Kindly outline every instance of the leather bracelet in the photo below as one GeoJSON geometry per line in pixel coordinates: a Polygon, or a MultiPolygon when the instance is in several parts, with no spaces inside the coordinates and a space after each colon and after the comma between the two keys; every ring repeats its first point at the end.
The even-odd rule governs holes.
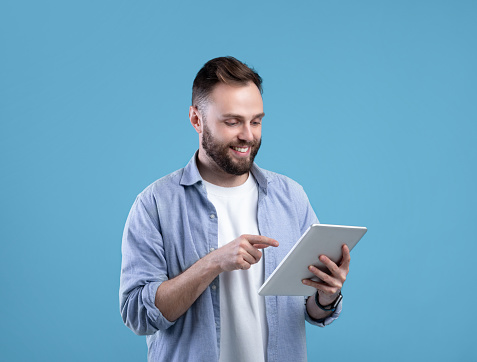
{"type": "Polygon", "coordinates": [[[342,299],[343,298],[342,295],[341,290],[335,301],[325,306],[324,306],[319,303],[319,299],[318,290],[315,294],[315,302],[318,307],[324,311],[330,311],[334,312],[336,309],[336,308],[342,299]]]}

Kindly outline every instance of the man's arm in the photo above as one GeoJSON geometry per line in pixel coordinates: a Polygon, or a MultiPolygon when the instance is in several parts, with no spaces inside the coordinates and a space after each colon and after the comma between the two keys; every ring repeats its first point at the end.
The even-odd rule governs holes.
{"type": "Polygon", "coordinates": [[[174,321],[184,314],[215,278],[223,271],[230,271],[240,269],[248,269],[260,260],[263,253],[259,250],[269,246],[278,246],[278,241],[264,236],[254,235],[242,235],[233,241],[216,250],[199,260],[188,269],[176,277],[172,279],[165,281],[158,287],[155,296],[155,305],[167,320],[174,321]]]}
{"type": "MultiPolygon", "coordinates": [[[[330,274],[325,273],[313,266],[309,266],[309,270],[316,276],[322,280],[322,282],[317,282],[310,279],[304,279],[303,282],[305,285],[309,285],[317,289],[319,303],[324,306],[331,304],[337,299],[348,274],[350,262],[350,252],[347,245],[342,245],[342,259],[339,266],[324,255],[320,255],[319,260],[329,269],[330,274]]],[[[313,318],[317,320],[323,319],[332,314],[332,311],[325,311],[318,307],[315,301],[315,295],[308,297],[306,305],[308,314],[313,318]]]]}

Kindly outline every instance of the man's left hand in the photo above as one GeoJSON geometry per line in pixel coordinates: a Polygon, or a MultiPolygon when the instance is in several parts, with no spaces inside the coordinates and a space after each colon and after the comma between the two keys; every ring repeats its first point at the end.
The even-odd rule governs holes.
{"type": "Polygon", "coordinates": [[[342,288],[349,271],[350,259],[350,252],[348,247],[345,243],[342,247],[342,259],[338,265],[324,255],[320,255],[319,259],[328,269],[330,273],[328,274],[313,266],[309,266],[309,270],[323,282],[317,282],[310,279],[304,279],[302,283],[314,287],[318,291],[321,304],[326,305],[331,303],[335,300],[342,288]]]}

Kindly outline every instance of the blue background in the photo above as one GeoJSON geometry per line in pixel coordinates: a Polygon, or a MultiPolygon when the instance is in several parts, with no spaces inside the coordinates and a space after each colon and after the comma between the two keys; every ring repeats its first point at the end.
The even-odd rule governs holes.
{"type": "Polygon", "coordinates": [[[0,347],[2,359],[10,361],[133,361],[146,359],[146,340],[129,332],[120,319],[118,298],[121,235],[126,217],[136,195],[153,181],[185,165],[198,146],[198,138],[188,120],[192,80],[202,65],[215,56],[232,55],[256,68],[264,79],[265,113],[262,148],[257,158],[258,165],[287,175],[302,183],[322,223],[368,226],[369,232],[352,253],[351,271],[344,289],[344,309],[340,319],[326,329],[307,327],[309,360],[362,361],[468,361],[477,360],[475,337],[477,295],[475,285],[475,239],[477,95],[477,1],[366,1],[234,2],[20,1],[3,1],[0,5],[0,158],[1,250],[0,347]]]}

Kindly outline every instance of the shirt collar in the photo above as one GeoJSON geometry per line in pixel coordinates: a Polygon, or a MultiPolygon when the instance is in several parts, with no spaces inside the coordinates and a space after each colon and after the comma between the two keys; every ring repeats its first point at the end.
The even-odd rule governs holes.
{"type": "MultiPolygon", "coordinates": [[[[180,184],[184,186],[188,186],[193,185],[203,180],[198,170],[197,163],[197,158],[198,152],[197,150],[191,159],[184,169],[181,179],[180,184]]],[[[269,179],[264,171],[254,163],[251,168],[251,172],[255,178],[259,186],[266,194],[268,185],[269,179]]]]}
{"type": "Polygon", "coordinates": [[[197,150],[184,169],[181,179],[180,184],[184,186],[189,186],[197,183],[202,181],[202,177],[201,177],[197,167],[196,158],[198,154],[197,150]]]}

